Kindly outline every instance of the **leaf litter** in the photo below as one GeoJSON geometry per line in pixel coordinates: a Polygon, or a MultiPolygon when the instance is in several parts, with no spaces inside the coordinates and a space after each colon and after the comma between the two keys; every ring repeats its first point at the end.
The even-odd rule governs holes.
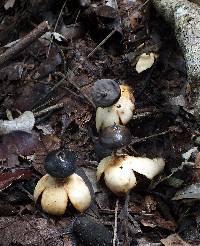
{"type": "MultiPolygon", "coordinates": [[[[20,214],[11,214],[11,217],[0,217],[0,228],[7,228],[1,230],[0,245],[7,245],[15,243],[25,245],[71,245],[74,238],[80,243],[80,235],[73,235],[73,232],[63,233],[77,214],[70,208],[63,218],[53,218],[45,214],[29,199],[22,199],[22,196],[31,198],[37,180],[45,173],[43,165],[47,153],[58,148],[66,148],[75,152],[79,167],[83,167],[94,188],[97,206],[87,213],[97,218],[113,234],[115,245],[159,245],[198,245],[199,212],[199,165],[195,154],[198,147],[199,128],[186,109],[190,101],[190,91],[186,84],[186,76],[184,59],[171,31],[164,21],[157,16],[148,1],[110,1],[106,4],[102,1],[95,3],[88,1],[48,1],[3,1],[0,5],[0,12],[3,20],[0,24],[0,36],[1,54],[5,55],[6,48],[12,50],[12,59],[7,59],[0,69],[1,106],[0,117],[3,126],[0,138],[0,151],[1,167],[0,186],[2,190],[0,197],[4,203],[16,207],[20,205],[20,214]],[[136,108],[132,119],[127,125],[134,141],[123,150],[126,154],[151,158],[159,156],[165,159],[166,165],[163,174],[151,183],[141,182],[144,186],[138,187],[129,194],[129,199],[119,198],[118,208],[116,204],[117,198],[101,183],[96,183],[95,174],[99,158],[94,148],[98,135],[95,126],[95,116],[96,110],[91,99],[91,88],[95,81],[105,78],[114,80],[121,85],[129,85],[134,92],[136,108]],[[48,20],[51,32],[46,25],[35,42],[26,44],[18,53],[14,47],[21,45],[24,37],[33,38],[31,31],[44,21],[48,20]],[[34,121],[24,120],[22,128],[15,128],[19,110],[23,114],[28,111],[35,115],[34,121]],[[14,120],[7,121],[6,110],[10,110],[14,120]],[[48,30],[48,38],[44,40],[40,38],[48,30]],[[7,124],[14,124],[9,133],[7,131],[7,124]],[[17,197],[24,201],[16,205],[17,197]],[[29,125],[28,134],[23,127],[29,125]],[[156,108],[157,114],[153,113],[152,108],[156,108]],[[26,206],[31,206],[30,211],[26,206]]],[[[139,175],[136,180],[144,180],[139,175]]],[[[83,240],[90,242],[90,237],[83,240]]]]}

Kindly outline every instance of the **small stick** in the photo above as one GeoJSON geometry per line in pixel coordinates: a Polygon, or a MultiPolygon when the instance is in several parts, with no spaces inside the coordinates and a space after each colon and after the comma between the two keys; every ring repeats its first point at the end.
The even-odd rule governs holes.
{"type": "Polygon", "coordinates": [[[70,39],[71,39],[71,45],[73,42],[73,38],[75,27],[76,24],[81,11],[79,8],[74,24],[73,23],[73,27],[70,39]]]}
{"type": "MultiPolygon", "coordinates": [[[[58,72],[54,74],[56,74],[62,76],[63,80],[64,79],[77,89],[77,91],[81,93],[85,98],[93,107],[95,110],[96,108],[96,107],[92,100],[90,99],[88,95],[86,95],[76,83],[72,82],[72,80],[67,76],[60,72],[58,72]]],[[[71,71],[72,73],[74,72],[72,71],[71,71]]]]}
{"type": "Polygon", "coordinates": [[[8,61],[12,58],[16,57],[14,56],[21,52],[30,45],[37,39],[40,37],[50,29],[50,28],[47,21],[45,21],[41,23],[34,29],[28,34],[17,42],[15,45],[8,49],[2,54],[0,56],[0,66],[7,62],[8,61]]]}
{"type": "MultiPolygon", "coordinates": [[[[63,5],[61,9],[58,17],[54,28],[53,32],[55,32],[57,28],[59,22],[62,14],[65,6],[67,2],[67,0],[66,0],[63,5]]],[[[47,58],[48,58],[52,44],[53,40],[53,37],[51,37],[49,47],[47,53],[47,58]]]]}
{"type": "Polygon", "coordinates": [[[117,236],[117,221],[118,207],[119,201],[117,198],[115,209],[115,220],[113,238],[113,246],[117,245],[116,244],[117,236]]]}
{"type": "Polygon", "coordinates": [[[169,134],[167,133],[178,131],[178,128],[173,126],[174,127],[169,127],[169,129],[165,131],[155,134],[153,134],[149,136],[137,139],[133,139],[129,145],[134,145],[132,144],[143,142],[149,139],[164,135],[169,134]]]}
{"type": "Polygon", "coordinates": [[[151,117],[155,115],[156,114],[161,115],[161,113],[159,111],[155,112],[157,111],[153,112],[144,112],[133,115],[132,119],[134,120],[144,118],[151,117]]]}
{"type": "Polygon", "coordinates": [[[64,107],[64,103],[59,103],[54,105],[53,105],[46,108],[40,111],[36,112],[34,112],[34,116],[37,117],[41,116],[41,115],[49,112],[53,110],[63,108],[64,107]]]}
{"type": "Polygon", "coordinates": [[[106,38],[101,41],[92,51],[92,52],[88,54],[87,58],[91,57],[96,51],[96,50],[104,44],[115,32],[116,30],[115,28],[113,31],[108,34],[106,38]]]}

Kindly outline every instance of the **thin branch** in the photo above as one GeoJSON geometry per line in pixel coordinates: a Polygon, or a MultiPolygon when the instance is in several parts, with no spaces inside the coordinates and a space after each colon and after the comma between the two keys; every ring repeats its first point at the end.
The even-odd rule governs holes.
{"type": "Polygon", "coordinates": [[[113,246],[117,245],[116,244],[117,236],[117,224],[118,212],[118,208],[119,200],[117,199],[115,207],[115,222],[114,226],[113,239],[113,246]]]}
{"type": "Polygon", "coordinates": [[[28,34],[17,42],[15,45],[8,49],[2,54],[0,56],[0,66],[7,62],[8,61],[13,58],[19,53],[29,46],[36,40],[49,30],[50,28],[47,21],[45,21],[41,23],[34,29],[28,34]]]}
{"type": "Polygon", "coordinates": [[[71,39],[71,43],[73,43],[73,39],[72,41],[73,38],[75,27],[76,24],[81,11],[80,8],[79,10],[76,17],[75,22],[74,22],[72,31],[70,39],[71,39]]]}
{"type": "MultiPolygon", "coordinates": [[[[63,80],[64,79],[77,89],[77,91],[79,91],[84,97],[93,107],[94,108],[96,109],[96,106],[95,105],[88,95],[86,95],[76,83],[72,82],[71,78],[70,80],[70,75],[69,77],[60,72],[56,72],[58,73],[54,73],[60,76],[62,76],[63,80]]],[[[73,74],[73,71],[69,71],[72,72],[73,74]]]]}
{"type": "Polygon", "coordinates": [[[107,37],[100,42],[93,50],[92,52],[88,54],[87,58],[91,57],[96,51],[96,50],[104,44],[115,32],[116,30],[115,28],[113,31],[109,33],[107,37]]]}
{"type": "Polygon", "coordinates": [[[49,112],[53,110],[63,108],[64,107],[64,103],[60,103],[53,105],[46,108],[37,112],[34,112],[34,116],[37,117],[41,116],[41,115],[49,112]]]}
{"type": "MultiPolygon", "coordinates": [[[[67,0],[66,0],[63,5],[61,9],[58,17],[54,28],[53,32],[55,32],[58,25],[60,19],[65,6],[67,2],[67,0]]],[[[48,58],[50,50],[52,45],[53,40],[53,36],[52,38],[51,36],[50,43],[47,53],[47,58],[48,58]]]]}
{"type": "Polygon", "coordinates": [[[173,127],[169,127],[169,129],[165,131],[159,133],[153,134],[149,136],[137,139],[137,138],[132,140],[130,144],[128,145],[134,145],[132,144],[143,142],[156,137],[160,136],[165,135],[171,132],[178,132],[178,127],[172,126],[173,127]]]}

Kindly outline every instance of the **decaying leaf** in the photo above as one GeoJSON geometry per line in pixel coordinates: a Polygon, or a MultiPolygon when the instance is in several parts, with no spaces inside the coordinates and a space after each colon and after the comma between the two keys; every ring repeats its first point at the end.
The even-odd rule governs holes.
{"type": "Polygon", "coordinates": [[[136,70],[139,74],[140,73],[146,70],[151,67],[152,67],[152,64],[153,66],[155,60],[157,57],[158,56],[154,53],[152,52],[149,54],[145,53],[141,54],[138,61],[136,65],[136,70]]]}
{"type": "Polygon", "coordinates": [[[176,234],[172,234],[167,237],[168,238],[162,239],[161,238],[161,243],[165,246],[187,246],[191,245],[187,243],[182,239],[181,238],[178,234],[174,233],[176,234]]]}
{"type": "Polygon", "coordinates": [[[195,183],[197,184],[193,184],[186,187],[181,190],[178,191],[172,199],[173,200],[190,199],[200,199],[200,183],[195,183]]]}
{"type": "Polygon", "coordinates": [[[31,132],[35,123],[35,118],[32,112],[30,111],[25,111],[24,113],[17,118],[16,118],[12,120],[0,120],[0,134],[6,134],[14,131],[18,131],[31,132]]]}
{"type": "Polygon", "coordinates": [[[32,175],[32,171],[24,169],[25,170],[17,170],[13,172],[10,172],[0,173],[0,191],[1,191],[8,187],[12,184],[13,181],[21,179],[30,179],[32,175]]]}
{"type": "Polygon", "coordinates": [[[151,214],[143,215],[142,218],[141,223],[146,227],[156,228],[157,227],[173,231],[175,231],[176,227],[175,223],[172,221],[167,220],[163,219],[159,213],[155,211],[153,214],[151,214]]]}
{"type": "Polygon", "coordinates": [[[21,131],[13,131],[13,132],[0,136],[0,160],[3,161],[7,161],[7,166],[16,166],[18,163],[18,157],[19,155],[23,156],[27,156],[33,154],[37,145],[39,141],[38,135],[34,133],[29,133],[21,131]]]}
{"type": "Polygon", "coordinates": [[[17,63],[12,63],[12,64],[0,69],[0,79],[3,80],[8,79],[6,80],[13,81],[18,80],[22,78],[23,72],[26,66],[27,65],[22,62],[15,62],[17,63]]]}

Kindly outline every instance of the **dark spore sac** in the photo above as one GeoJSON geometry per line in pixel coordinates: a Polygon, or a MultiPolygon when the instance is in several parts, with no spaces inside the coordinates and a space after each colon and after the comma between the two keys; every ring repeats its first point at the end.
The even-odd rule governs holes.
{"type": "Polygon", "coordinates": [[[73,230],[75,234],[83,245],[86,246],[111,246],[112,244],[112,234],[104,225],[100,223],[88,216],[81,216],[75,219],[73,226],[73,230]]]}
{"type": "Polygon", "coordinates": [[[54,177],[59,178],[65,178],[71,175],[75,172],[76,168],[75,161],[76,161],[76,157],[74,153],[68,150],[64,149],[60,149],[52,151],[47,155],[47,156],[45,160],[44,167],[48,174],[54,177]]]}

